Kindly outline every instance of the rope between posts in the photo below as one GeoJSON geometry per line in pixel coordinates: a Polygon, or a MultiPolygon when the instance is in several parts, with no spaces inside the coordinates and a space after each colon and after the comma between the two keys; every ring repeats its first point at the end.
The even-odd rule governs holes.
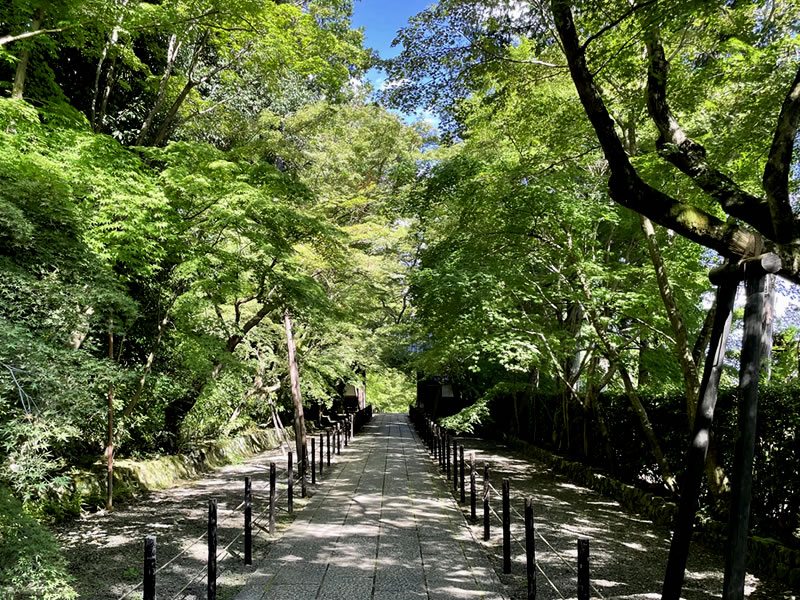
{"type": "MultiPolygon", "coordinates": [[[[194,539],[162,565],[156,569],[155,573],[157,574],[181,557],[206,537],[209,532],[205,531],[200,535],[194,539]]],[[[228,516],[217,525],[219,527],[227,523],[244,505],[244,500],[234,508],[230,510],[228,516]]],[[[124,600],[137,590],[142,587],[144,581],[141,581],[120,596],[116,600],[124,600]]],[[[276,500],[281,496],[281,492],[288,488],[288,484],[277,484],[276,487],[279,487],[279,492],[276,496],[276,500]]],[[[195,581],[198,575],[195,575],[184,588],[171,598],[176,597],[195,581]]],[[[242,535],[241,531],[228,546],[222,551],[224,552],[242,535]]],[[[268,508],[258,514],[253,524],[255,525],[257,521],[268,509],[268,508]]],[[[258,491],[263,492],[269,485],[269,480],[258,491]]],[[[288,473],[288,469],[284,468],[280,471],[281,476],[288,473]]],[[[297,479],[293,479],[293,483],[301,482],[302,477],[298,477],[297,479]]]]}
{"type": "MultiPolygon", "coordinates": [[[[551,544],[539,530],[535,528],[535,533],[548,547],[574,574],[578,574],[578,569],[559,552],[551,544]]],[[[604,600],[604,597],[594,584],[590,582],[590,586],[595,593],[599,596],[601,600],[604,600]]],[[[520,519],[524,521],[524,518],[514,506],[513,504],[509,504],[511,509],[520,519]]],[[[487,485],[493,489],[497,494],[497,490],[487,482],[487,485]]]]}
{"type": "MultiPolygon", "coordinates": [[[[207,565],[204,565],[199,571],[195,573],[186,585],[174,595],[170,597],[170,600],[175,600],[182,594],[184,599],[186,596],[185,592],[194,582],[201,581],[207,576],[207,565]]],[[[243,532],[240,531],[232,541],[216,555],[217,559],[217,564],[221,565],[227,557],[232,555],[229,549],[241,536],[243,532]],[[219,558],[224,554],[227,554],[224,558],[219,558]]],[[[258,526],[260,519],[269,511],[269,504],[267,507],[259,513],[253,521],[252,526],[258,526]]],[[[293,485],[301,481],[302,477],[293,478],[293,485]]],[[[258,527],[258,531],[252,537],[257,537],[264,528],[258,527]]],[[[284,484],[280,491],[288,490],[288,485],[284,484]]],[[[224,574],[226,571],[220,570],[217,574],[218,577],[224,574]]],[[[276,493],[276,502],[281,497],[281,493],[276,493]]],[[[288,469],[283,469],[282,474],[288,473],[288,469]]],[[[266,485],[262,490],[266,488],[266,485]]]]}
{"type": "MultiPolygon", "coordinates": [[[[566,598],[554,583],[548,576],[538,561],[534,561],[535,566],[544,577],[549,584],[556,592],[562,600],[566,600],[566,598]]],[[[513,534],[513,531],[510,531],[512,539],[513,539],[524,553],[528,553],[526,549],[513,534]]],[[[490,504],[489,509],[502,524],[502,519],[490,504]]]]}

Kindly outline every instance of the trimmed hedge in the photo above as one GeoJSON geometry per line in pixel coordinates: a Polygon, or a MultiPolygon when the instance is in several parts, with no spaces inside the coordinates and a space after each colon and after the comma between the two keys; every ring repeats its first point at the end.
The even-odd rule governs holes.
{"type": "MultiPolygon", "coordinates": [[[[491,419],[525,441],[608,471],[618,480],[641,487],[654,489],[662,487],[659,472],[627,398],[619,393],[601,394],[600,402],[614,448],[615,468],[608,464],[594,414],[585,415],[577,401],[566,405],[560,395],[537,394],[533,396],[518,394],[516,411],[511,398],[505,397],[494,400],[491,406],[491,419]],[[584,435],[588,445],[588,453],[584,447],[584,435]],[[516,421],[520,424],[519,430],[514,431],[516,421]]],[[[778,539],[793,547],[800,547],[800,541],[794,535],[800,527],[800,429],[800,384],[762,385],[759,391],[759,412],[754,470],[751,530],[761,537],[778,539]]],[[[683,394],[648,396],[645,390],[640,395],[666,456],[677,476],[681,477],[688,441],[688,429],[683,394]]],[[[726,471],[731,474],[737,429],[737,389],[720,390],[713,431],[726,471]]],[[[704,486],[700,511],[725,521],[727,516],[714,506],[704,486]]]]}
{"type": "MultiPolygon", "coordinates": [[[[616,500],[626,509],[640,514],[661,525],[671,527],[678,513],[677,504],[663,497],[619,481],[584,464],[569,460],[510,436],[505,436],[507,444],[546,465],[554,471],[567,477],[575,483],[587,487],[616,500]]],[[[748,539],[748,559],[747,568],[756,574],[781,581],[796,590],[800,589],[800,550],[788,548],[776,540],[751,535],[748,539]]],[[[695,539],[713,549],[718,549],[727,545],[727,525],[698,514],[695,521],[695,539]]]]}

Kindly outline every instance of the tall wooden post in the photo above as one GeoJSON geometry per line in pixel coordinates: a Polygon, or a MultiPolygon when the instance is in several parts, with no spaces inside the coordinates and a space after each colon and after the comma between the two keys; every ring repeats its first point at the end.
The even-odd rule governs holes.
{"type": "Polygon", "coordinates": [[[156,536],[147,536],[144,543],[143,600],[156,600],[155,584],[156,580],[156,536]]]}
{"type": "Polygon", "coordinates": [[[294,481],[293,476],[293,456],[292,452],[288,452],[287,465],[287,509],[289,513],[293,513],[293,485],[294,481]]]}
{"type": "Polygon", "coordinates": [[[697,408],[693,430],[686,456],[686,470],[681,485],[681,496],[662,589],[662,600],[679,600],[685,573],[698,498],[704,473],[704,466],[708,450],[721,373],[723,369],[728,336],[731,324],[734,301],[740,278],[740,269],[726,273],[720,272],[710,274],[712,282],[717,284],[716,309],[707,357],[699,391],[699,404],[697,408]]]}
{"type": "Polygon", "coordinates": [[[244,565],[252,565],[252,500],[251,477],[245,477],[244,506],[244,565]]]}
{"type": "Polygon", "coordinates": [[[535,533],[533,515],[533,498],[525,498],[525,509],[524,513],[525,525],[526,568],[527,582],[527,596],[528,600],[536,600],[536,594],[535,533]]]}
{"type": "Polygon", "coordinates": [[[758,400],[758,385],[761,367],[762,330],[766,274],[780,269],[780,260],[776,255],[768,254],[746,263],[744,267],[746,300],[744,316],[744,329],[741,354],[738,413],[738,433],[732,482],[732,500],[729,519],[729,531],[723,591],[723,600],[741,600],[744,596],[744,587],[747,541],[752,490],[752,470],[754,457],[758,400]]]}
{"type": "Polygon", "coordinates": [[[510,523],[510,484],[509,479],[504,478],[502,482],[502,520],[503,542],[502,546],[503,552],[503,573],[507,574],[511,573],[511,546],[510,523]]]}
{"type": "Polygon", "coordinates": [[[217,556],[216,558],[217,548],[217,499],[209,499],[208,522],[208,546],[207,569],[207,600],[216,600],[217,556]]]}
{"type": "Polygon", "coordinates": [[[275,530],[276,502],[276,464],[273,462],[270,463],[270,478],[269,483],[270,487],[269,494],[270,501],[269,510],[269,534],[274,536],[275,530]]]}

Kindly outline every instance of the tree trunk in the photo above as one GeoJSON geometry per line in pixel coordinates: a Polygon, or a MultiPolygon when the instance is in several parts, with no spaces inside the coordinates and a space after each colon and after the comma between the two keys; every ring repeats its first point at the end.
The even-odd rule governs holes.
{"type": "MultiPolygon", "coordinates": [[[[23,95],[26,76],[31,53],[30,48],[26,45],[20,55],[15,74],[14,84],[11,97],[14,99],[22,99],[23,95]]],[[[30,31],[35,31],[39,29],[43,18],[43,8],[40,7],[34,16],[31,26],[30,31]]]]}
{"type": "Polygon", "coordinates": [[[284,321],[287,343],[290,379],[291,385],[291,393],[294,406],[294,422],[295,442],[298,460],[299,461],[304,459],[302,451],[306,442],[306,435],[301,392],[298,366],[297,365],[295,345],[292,332],[292,325],[289,311],[287,308],[284,313],[284,321]]]}
{"type": "MultiPolygon", "coordinates": [[[[107,395],[107,441],[105,451],[105,456],[107,460],[107,487],[106,510],[111,510],[113,507],[113,456],[114,448],[113,443],[114,421],[114,383],[109,381],[107,395]]],[[[114,356],[114,341],[112,329],[110,325],[108,335],[108,358],[113,364],[114,356]]]]}
{"type": "Polygon", "coordinates": [[[141,145],[144,141],[146,135],[150,128],[155,117],[163,106],[165,100],[167,84],[181,48],[182,42],[177,42],[177,35],[173,34],[169,40],[167,54],[167,62],[159,84],[159,87],[155,103],[150,110],[135,141],[135,145],[141,145]]]}
{"type": "Polygon", "coordinates": [[[120,13],[115,27],[113,28],[112,33],[104,47],[96,69],[94,83],[93,95],[90,116],[90,125],[96,134],[99,130],[97,119],[97,101],[99,94],[99,87],[103,64],[111,48],[117,43],[125,13],[125,8],[129,0],[122,0],[120,4],[120,13]]]}
{"type": "Polygon", "coordinates": [[[653,225],[647,217],[640,215],[641,226],[647,242],[650,257],[654,267],[659,290],[676,343],[676,353],[683,376],[687,415],[690,431],[694,421],[698,395],[699,379],[697,367],[692,355],[692,350],[689,343],[687,331],[681,314],[674,297],[653,225]]]}
{"type": "Polygon", "coordinates": [[[627,370],[621,362],[617,360],[617,366],[622,379],[628,397],[632,407],[638,418],[644,434],[650,448],[651,453],[659,466],[662,477],[667,488],[672,492],[676,492],[678,488],[676,480],[670,468],[669,464],[660,447],[659,441],[650,421],[645,408],[642,404],[627,370]]]}

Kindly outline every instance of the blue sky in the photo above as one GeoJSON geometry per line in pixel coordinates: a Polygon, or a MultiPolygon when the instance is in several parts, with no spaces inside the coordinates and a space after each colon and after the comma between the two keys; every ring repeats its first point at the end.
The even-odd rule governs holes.
{"type": "MultiPolygon", "coordinates": [[[[425,9],[434,0],[407,0],[403,1],[389,0],[356,0],[353,13],[352,24],[354,28],[364,27],[365,37],[365,45],[374,49],[380,54],[381,58],[389,58],[395,56],[401,48],[391,48],[391,43],[399,29],[405,26],[409,18],[425,9]]],[[[373,69],[368,75],[368,80],[374,84],[376,88],[382,83],[384,75],[373,69]]]]}
{"type": "MultiPolygon", "coordinates": [[[[406,25],[409,18],[422,11],[428,6],[434,3],[434,0],[355,0],[352,23],[353,28],[364,27],[365,45],[377,51],[382,58],[390,58],[396,55],[402,49],[398,47],[392,48],[391,43],[399,29],[406,25]]],[[[438,125],[438,119],[426,111],[420,111],[415,115],[403,115],[406,121],[411,121],[419,119],[425,120],[434,125],[438,125]]],[[[372,68],[367,75],[367,80],[373,85],[375,89],[379,89],[385,78],[385,74],[372,68]]]]}

